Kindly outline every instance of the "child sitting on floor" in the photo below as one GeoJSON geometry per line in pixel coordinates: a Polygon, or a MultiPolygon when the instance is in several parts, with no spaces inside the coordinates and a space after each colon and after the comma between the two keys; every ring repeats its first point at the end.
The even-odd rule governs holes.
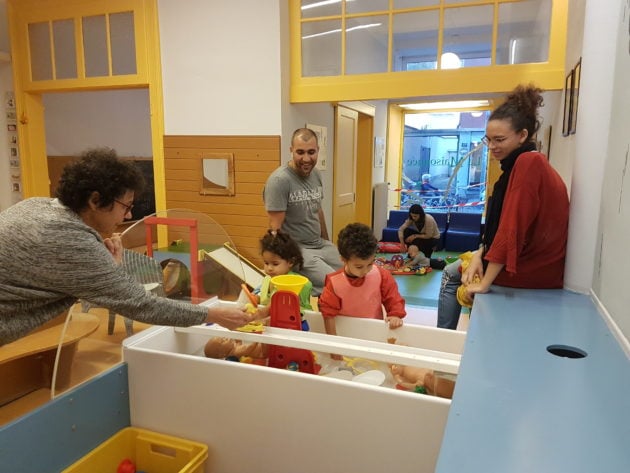
{"type": "MultiPolygon", "coordinates": [[[[271,296],[275,290],[271,282],[271,277],[288,274],[297,274],[292,270],[298,270],[302,268],[304,262],[300,248],[294,240],[286,233],[279,230],[275,231],[269,230],[260,241],[262,258],[264,263],[263,269],[266,275],[257,293],[260,299],[260,303],[266,307],[259,307],[255,319],[261,319],[265,318],[269,315],[271,296]]],[[[312,289],[312,284],[309,280],[302,289],[299,295],[299,299],[301,311],[308,310],[313,310],[310,301],[312,289]]],[[[307,320],[302,320],[302,330],[308,331],[309,329],[307,320]]]]}
{"type": "MultiPolygon", "coordinates": [[[[325,329],[328,334],[336,335],[335,316],[340,315],[386,320],[392,330],[403,325],[402,318],[406,315],[405,302],[399,292],[393,276],[386,270],[374,265],[378,244],[370,227],[360,223],[351,223],[341,230],[338,236],[337,246],[344,264],[343,268],[326,276],[324,288],[318,303],[319,309],[324,318],[325,329]],[[384,318],[383,306],[386,314],[384,318]]],[[[333,359],[339,359],[338,355],[333,355],[333,359]]]]}
{"type": "Polygon", "coordinates": [[[424,253],[419,250],[418,246],[412,244],[407,248],[408,252],[408,257],[405,261],[405,266],[411,268],[430,267],[433,269],[443,269],[446,265],[445,261],[441,259],[431,258],[426,257],[424,253]]]}

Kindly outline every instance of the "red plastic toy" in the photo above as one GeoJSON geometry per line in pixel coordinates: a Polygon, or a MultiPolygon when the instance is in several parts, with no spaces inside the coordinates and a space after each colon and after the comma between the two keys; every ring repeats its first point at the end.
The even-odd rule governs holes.
{"type": "MultiPolygon", "coordinates": [[[[298,296],[294,293],[287,291],[277,291],[272,295],[270,313],[270,326],[275,327],[297,330],[301,330],[301,323],[300,306],[298,296]]],[[[310,350],[272,345],[269,348],[268,366],[313,374],[317,374],[313,354],[310,350]]]]}
{"type": "Polygon", "coordinates": [[[129,458],[122,460],[117,469],[117,473],[136,473],[136,469],[135,465],[129,458]]]}

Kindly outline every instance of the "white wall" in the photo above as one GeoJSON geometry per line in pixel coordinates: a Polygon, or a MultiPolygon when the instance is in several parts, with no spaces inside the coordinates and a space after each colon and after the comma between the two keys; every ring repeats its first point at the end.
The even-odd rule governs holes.
{"type": "Polygon", "coordinates": [[[620,5],[623,0],[616,0],[602,3],[595,0],[587,0],[585,6],[585,22],[584,26],[580,91],[576,134],[569,139],[574,141],[574,159],[572,169],[571,204],[568,249],[565,271],[565,287],[581,292],[588,292],[593,285],[593,276],[595,256],[598,251],[597,244],[602,183],[606,161],[613,95],[613,85],[615,70],[615,54],[620,17],[620,5]]]}
{"type": "Polygon", "coordinates": [[[105,146],[115,149],[119,156],[152,157],[152,152],[148,89],[121,90],[44,94],[46,139],[47,155],[58,156],[78,155],[86,149],[105,146]]]}
{"type": "Polygon", "coordinates": [[[158,8],[163,78],[165,135],[281,135],[281,84],[279,0],[252,1],[247,0],[214,1],[200,0],[158,0],[158,8]]]}
{"type": "MultiPolygon", "coordinates": [[[[596,29],[598,36],[603,29],[610,28],[609,32],[600,39],[600,48],[608,47],[608,52],[605,56],[601,48],[592,52],[600,54],[611,63],[612,70],[596,70],[597,76],[591,75],[586,76],[588,83],[597,84],[597,96],[610,106],[610,120],[602,120],[599,129],[591,129],[598,117],[592,117],[590,112],[578,118],[578,130],[582,130],[584,142],[590,141],[590,151],[597,153],[582,157],[590,163],[590,170],[597,169],[596,177],[603,181],[599,225],[592,225],[597,234],[597,242],[594,246],[595,259],[592,289],[604,305],[626,337],[630,339],[630,293],[627,286],[630,255],[627,244],[630,233],[630,128],[630,23],[630,0],[617,0],[617,8],[612,8],[596,29]],[[614,21],[608,21],[608,15],[615,16],[614,21]]],[[[585,30],[585,44],[587,38],[596,33],[595,28],[590,27],[585,30]]],[[[596,14],[591,10],[598,2],[589,0],[587,14],[596,14]]],[[[591,66],[590,58],[588,64],[585,60],[583,67],[596,68],[604,65],[596,63],[591,66]]],[[[589,182],[584,175],[584,194],[588,194],[589,182]]],[[[573,264],[571,270],[579,270],[579,265],[573,264]]]]}

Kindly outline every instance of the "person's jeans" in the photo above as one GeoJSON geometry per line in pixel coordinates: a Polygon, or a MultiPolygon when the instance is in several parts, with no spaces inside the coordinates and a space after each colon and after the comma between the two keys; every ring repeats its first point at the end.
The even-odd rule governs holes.
{"type": "Polygon", "coordinates": [[[438,312],[437,327],[455,330],[458,324],[461,311],[461,306],[457,300],[456,292],[461,283],[461,275],[460,271],[461,261],[459,259],[454,262],[446,266],[443,271],[438,302],[438,312]]]}

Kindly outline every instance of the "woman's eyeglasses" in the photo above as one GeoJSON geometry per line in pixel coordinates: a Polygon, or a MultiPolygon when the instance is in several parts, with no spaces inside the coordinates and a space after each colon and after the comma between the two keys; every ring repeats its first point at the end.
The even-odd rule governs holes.
{"type": "Polygon", "coordinates": [[[134,206],[134,203],[128,204],[126,204],[116,199],[113,201],[119,204],[125,208],[125,214],[130,213],[134,206]]]}

